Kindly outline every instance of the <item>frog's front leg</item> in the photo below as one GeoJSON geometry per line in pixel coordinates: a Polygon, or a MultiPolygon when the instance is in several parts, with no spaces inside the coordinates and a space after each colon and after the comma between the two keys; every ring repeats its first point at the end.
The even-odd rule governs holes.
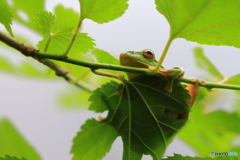
{"type": "MultiPolygon", "coordinates": [[[[164,76],[165,76],[168,82],[167,86],[165,87],[165,91],[169,93],[173,92],[172,91],[172,88],[174,80],[179,77],[183,77],[184,73],[185,72],[183,68],[179,67],[175,67],[171,69],[167,69],[161,68],[159,69],[158,72],[159,73],[164,76]]],[[[156,67],[154,67],[150,66],[149,69],[152,70],[156,67]]]]}

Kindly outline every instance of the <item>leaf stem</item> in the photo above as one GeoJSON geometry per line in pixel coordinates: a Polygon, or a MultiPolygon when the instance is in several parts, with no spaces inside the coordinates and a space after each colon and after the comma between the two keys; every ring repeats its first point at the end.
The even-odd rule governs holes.
{"type": "Polygon", "coordinates": [[[154,73],[158,73],[157,72],[162,65],[163,62],[166,56],[170,46],[173,40],[174,39],[170,36],[168,40],[162,53],[157,65],[153,71],[154,73]]]}
{"type": "Polygon", "coordinates": [[[49,36],[49,37],[45,46],[44,51],[45,52],[47,52],[48,48],[52,38],[52,36],[49,36]]]}
{"type": "Polygon", "coordinates": [[[67,55],[69,52],[72,46],[77,35],[82,23],[83,19],[83,17],[82,19],[80,16],[79,21],[75,30],[74,31],[73,36],[70,43],[69,44],[66,50],[62,55],[63,57],[67,56],[67,55]]]}

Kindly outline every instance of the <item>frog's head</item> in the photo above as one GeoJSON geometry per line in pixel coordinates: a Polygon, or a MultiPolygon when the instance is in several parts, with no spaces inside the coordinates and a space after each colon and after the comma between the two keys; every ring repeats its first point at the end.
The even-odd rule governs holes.
{"type": "Polygon", "coordinates": [[[150,66],[156,66],[157,64],[157,62],[155,58],[155,55],[153,51],[149,49],[145,49],[145,50],[139,52],[135,51],[131,51],[125,52],[120,54],[120,64],[124,66],[136,67],[141,68],[148,68],[150,66]]]}
{"type": "MultiPolygon", "coordinates": [[[[145,49],[145,50],[138,52],[134,51],[130,51],[126,52],[120,54],[120,64],[123,66],[135,67],[140,68],[148,68],[150,66],[155,66],[157,65],[157,61],[156,61],[154,52],[153,51],[149,49],[145,49]]],[[[135,77],[140,76],[140,74],[134,73],[127,73],[130,80],[131,79],[135,77]]]]}

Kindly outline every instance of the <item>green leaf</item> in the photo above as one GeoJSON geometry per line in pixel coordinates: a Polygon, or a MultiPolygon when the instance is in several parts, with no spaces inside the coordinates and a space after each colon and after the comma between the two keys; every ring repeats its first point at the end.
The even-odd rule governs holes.
{"type": "Polygon", "coordinates": [[[193,121],[187,124],[179,135],[180,137],[201,155],[203,156],[207,154],[211,151],[220,152],[240,152],[240,148],[235,148],[232,143],[236,137],[240,135],[240,129],[237,124],[240,120],[240,118],[237,113],[228,113],[224,111],[216,111],[209,113],[204,113],[203,106],[209,106],[210,101],[204,103],[204,101],[199,101],[201,102],[195,103],[193,110],[192,108],[191,118],[193,121]],[[207,145],[209,147],[203,147],[207,145]]]}
{"type": "Polygon", "coordinates": [[[3,70],[9,72],[7,73],[14,72],[14,70],[13,63],[12,65],[10,61],[9,63],[9,59],[8,61],[5,57],[1,57],[0,55],[0,70],[3,70]]]}
{"type": "Polygon", "coordinates": [[[86,121],[86,122],[81,128],[81,130],[73,140],[73,145],[71,151],[72,154],[74,154],[72,160],[93,160],[102,159],[106,153],[110,150],[112,144],[116,138],[117,138],[118,134],[114,128],[112,126],[105,122],[101,121],[101,122],[94,119],[90,119],[86,121]]]}
{"type": "Polygon", "coordinates": [[[165,16],[169,23],[171,28],[171,38],[183,38],[189,41],[193,41],[201,44],[212,45],[221,45],[232,46],[240,48],[240,43],[239,39],[240,35],[240,11],[239,9],[240,5],[240,1],[236,0],[202,0],[198,1],[188,0],[155,0],[156,5],[159,12],[165,16]]]}
{"type": "Polygon", "coordinates": [[[183,156],[179,154],[174,154],[174,156],[168,156],[168,158],[164,158],[163,160],[237,160],[239,159],[235,156],[231,156],[233,157],[229,156],[222,156],[206,157],[197,157],[183,156]]]}
{"type": "Polygon", "coordinates": [[[115,82],[108,83],[96,90],[90,100],[94,102],[90,107],[91,110],[95,110],[97,112],[109,110],[108,116],[104,121],[112,125],[119,133],[122,138],[124,146],[124,151],[123,160],[128,160],[133,159],[140,160],[143,154],[150,154],[154,160],[158,160],[162,158],[164,152],[167,146],[178,131],[185,123],[187,119],[182,119],[181,115],[189,111],[190,109],[186,101],[190,96],[180,83],[176,81],[174,84],[172,93],[167,93],[163,90],[167,86],[167,81],[164,77],[145,76],[141,77],[138,77],[130,81],[124,81],[124,91],[122,97],[118,93],[118,84],[115,82]],[[177,117],[169,116],[173,114],[177,117]]]}
{"type": "Polygon", "coordinates": [[[79,20],[79,14],[77,13],[72,9],[68,8],[63,8],[65,7],[61,5],[57,5],[54,10],[54,12],[57,18],[57,23],[54,24],[54,28],[60,28],[64,26],[67,27],[73,27],[77,26],[77,24],[79,20]]]}
{"type": "Polygon", "coordinates": [[[0,157],[0,160],[27,160],[24,158],[20,159],[16,157],[12,157],[8,155],[6,155],[5,158],[0,157]]]}
{"type": "Polygon", "coordinates": [[[105,23],[116,19],[123,15],[125,11],[128,7],[128,3],[127,5],[128,0],[107,0],[109,1],[103,0],[79,0],[81,9],[81,18],[83,19],[88,18],[86,19],[90,19],[98,23],[105,23]]]}
{"type": "Polygon", "coordinates": [[[40,156],[38,154],[35,150],[22,136],[15,128],[8,119],[2,119],[0,122],[0,156],[4,157],[5,155],[9,155],[19,157],[23,157],[30,160],[41,160],[40,156]]]}
{"type": "MultiPolygon", "coordinates": [[[[69,44],[73,35],[73,32],[74,28],[72,27],[64,27],[62,28],[61,28],[56,32],[51,35],[50,40],[49,37],[44,37],[44,39],[43,40],[39,42],[38,46],[40,50],[46,50],[44,49],[49,40],[51,41],[50,42],[47,51],[51,53],[62,53],[65,51],[69,44]]],[[[94,40],[85,33],[78,33],[75,40],[73,45],[70,51],[70,56],[73,51],[75,55],[86,53],[93,49],[95,45],[94,40]]]]}
{"type": "Polygon", "coordinates": [[[69,109],[70,108],[86,108],[84,107],[90,103],[87,101],[90,95],[90,92],[87,92],[76,87],[75,87],[71,89],[68,88],[67,90],[61,92],[58,96],[58,102],[64,107],[69,109]],[[78,98],[81,97],[81,99],[78,98]]]}
{"type": "Polygon", "coordinates": [[[27,76],[41,77],[48,78],[52,78],[54,77],[55,79],[55,75],[48,76],[50,75],[48,74],[47,76],[47,72],[49,72],[49,69],[44,66],[41,64],[37,64],[28,60],[29,61],[24,61],[17,67],[16,68],[16,72],[20,72],[17,74],[27,76]]]}
{"type": "Polygon", "coordinates": [[[224,83],[227,84],[240,85],[240,74],[239,74],[237,75],[236,75],[227,79],[224,83]]]}
{"type": "Polygon", "coordinates": [[[5,158],[0,157],[0,160],[27,160],[24,158],[20,159],[16,157],[12,157],[8,155],[6,155],[5,158]]]}
{"type": "Polygon", "coordinates": [[[211,77],[217,80],[218,81],[223,80],[224,78],[224,77],[219,71],[205,55],[202,48],[198,47],[196,47],[195,49],[194,47],[193,53],[194,51],[195,64],[201,69],[207,72],[211,75],[211,77]]]}
{"type": "Polygon", "coordinates": [[[0,23],[2,23],[5,27],[7,31],[8,31],[11,36],[13,36],[12,30],[10,25],[12,24],[12,13],[10,8],[7,2],[5,1],[7,0],[1,0],[0,3],[0,23]]]}
{"type": "Polygon", "coordinates": [[[99,64],[100,63],[105,63],[119,65],[119,60],[117,59],[107,52],[99,49],[95,49],[94,48],[93,53],[96,58],[99,64]]]}
{"type": "Polygon", "coordinates": [[[116,96],[118,94],[117,89],[118,91],[118,83],[113,81],[112,81],[109,83],[105,84],[101,86],[101,88],[96,89],[93,93],[89,99],[89,101],[94,102],[90,104],[89,110],[92,110],[96,112],[103,112],[107,110],[109,108],[104,100],[109,97],[105,95],[107,95],[111,96],[111,99],[108,99],[108,105],[112,106],[116,106],[119,98],[120,97],[116,96]]]}
{"type": "Polygon", "coordinates": [[[32,0],[24,0],[24,4],[23,1],[16,0],[12,0],[12,4],[11,7],[13,11],[14,16],[13,14],[15,20],[29,26],[34,22],[32,14],[33,15],[39,10],[44,10],[45,0],[38,0],[33,2],[32,0]],[[23,17],[22,19],[21,13],[20,15],[19,12],[23,13],[26,17],[26,21],[23,17]]]}
{"type": "Polygon", "coordinates": [[[51,12],[50,12],[42,10],[39,10],[39,11],[35,13],[34,18],[34,24],[33,26],[37,31],[45,36],[50,36],[52,32],[52,26],[54,22],[55,24],[56,18],[51,12]]]}

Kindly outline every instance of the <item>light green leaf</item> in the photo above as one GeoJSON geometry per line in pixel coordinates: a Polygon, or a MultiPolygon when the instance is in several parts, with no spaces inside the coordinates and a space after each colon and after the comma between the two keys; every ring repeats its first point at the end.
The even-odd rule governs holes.
{"type": "Polygon", "coordinates": [[[183,156],[179,154],[174,154],[174,156],[168,156],[168,158],[164,158],[163,160],[237,160],[239,159],[235,156],[231,156],[233,157],[229,156],[222,156],[206,157],[197,157],[183,156]]]}
{"type": "Polygon", "coordinates": [[[180,83],[176,81],[174,84],[172,93],[166,93],[164,90],[167,84],[165,77],[143,76],[130,80],[132,81],[124,81],[124,91],[118,93],[118,84],[115,82],[108,83],[96,90],[90,100],[94,102],[91,104],[90,109],[100,113],[108,109],[108,115],[105,121],[112,125],[118,132],[122,138],[124,147],[123,160],[131,160],[133,159],[140,160],[143,154],[150,154],[154,160],[160,160],[167,146],[178,131],[185,123],[188,117],[180,117],[191,109],[189,107],[186,100],[190,98],[187,92],[180,83]],[[120,97],[119,93],[124,93],[120,97]],[[171,116],[169,115],[175,115],[175,117],[171,116]]]}
{"type": "Polygon", "coordinates": [[[13,18],[11,10],[7,2],[5,1],[7,0],[0,0],[0,23],[2,23],[5,27],[7,31],[8,31],[11,36],[13,36],[12,30],[10,25],[12,24],[12,16],[13,18]]]}
{"type": "Polygon", "coordinates": [[[25,160],[27,159],[23,158],[20,159],[16,157],[12,157],[8,155],[7,154],[4,158],[0,157],[0,160],[25,160]]]}
{"type": "Polygon", "coordinates": [[[90,119],[86,121],[86,122],[81,128],[81,130],[73,140],[73,145],[71,151],[72,154],[74,154],[72,160],[95,160],[102,159],[105,155],[110,149],[112,144],[116,138],[117,138],[118,134],[114,128],[112,126],[105,122],[101,121],[101,122],[94,119],[90,119]]]}
{"type": "Polygon", "coordinates": [[[40,156],[38,154],[35,150],[23,137],[16,129],[11,123],[8,119],[2,119],[0,122],[0,156],[4,157],[5,155],[9,155],[19,157],[23,157],[30,160],[41,160],[40,156]]]}
{"type": "Polygon", "coordinates": [[[16,68],[16,72],[19,72],[19,75],[31,76],[38,77],[51,78],[55,77],[54,78],[57,76],[53,75],[49,76],[49,73],[47,77],[47,72],[50,70],[41,64],[31,63],[31,61],[24,61],[17,67],[16,68]]]}
{"type": "Polygon", "coordinates": [[[240,85],[240,74],[234,76],[233,77],[227,78],[227,80],[223,83],[227,84],[240,85]]]}
{"type": "Polygon", "coordinates": [[[204,156],[211,151],[220,152],[240,152],[240,148],[234,147],[232,143],[236,137],[240,135],[240,128],[237,127],[240,120],[240,118],[237,113],[228,113],[224,111],[216,111],[209,113],[204,113],[203,108],[206,104],[207,107],[209,104],[200,101],[195,104],[190,117],[194,121],[190,121],[179,134],[180,137],[201,155],[204,156]],[[207,146],[209,147],[202,147],[207,146]]]}
{"type": "MultiPolygon", "coordinates": [[[[50,39],[50,41],[47,51],[51,53],[62,53],[65,51],[69,44],[73,35],[73,32],[74,28],[72,27],[64,27],[62,28],[61,28],[49,38],[50,37],[46,37],[41,41],[39,42],[38,46],[40,50],[44,50],[45,46],[50,39]]],[[[95,45],[94,40],[85,33],[78,33],[75,40],[73,45],[70,51],[70,56],[73,51],[75,55],[86,53],[93,49],[95,45]]]]}
{"type": "Polygon", "coordinates": [[[13,15],[16,20],[26,25],[31,26],[34,20],[32,15],[33,15],[39,10],[44,10],[45,0],[38,0],[33,2],[32,0],[24,0],[24,4],[23,1],[16,0],[12,0],[12,4],[11,7],[13,11],[13,15]],[[26,19],[21,16],[21,14],[19,14],[19,12],[25,15],[26,17],[26,19]]]}
{"type": "Polygon", "coordinates": [[[66,90],[61,92],[58,97],[58,102],[64,107],[68,109],[71,108],[86,108],[84,107],[90,103],[87,101],[90,95],[90,92],[87,92],[83,90],[76,87],[72,88],[74,89],[69,89],[69,88],[66,90]],[[79,98],[80,96],[81,98],[81,99],[79,98]]]}
{"type": "Polygon", "coordinates": [[[195,64],[201,69],[207,72],[207,73],[211,75],[211,79],[212,78],[216,79],[216,81],[219,81],[224,79],[224,77],[220,72],[212,63],[205,55],[202,48],[198,47],[193,50],[194,54],[195,62],[195,64]]]}
{"type": "Polygon", "coordinates": [[[68,8],[64,8],[64,6],[62,5],[57,5],[54,10],[54,12],[57,18],[57,23],[54,24],[54,28],[60,28],[64,26],[65,27],[75,27],[77,25],[79,18],[79,14],[77,13],[72,9],[68,8]]]}
{"type": "Polygon", "coordinates": [[[123,15],[125,11],[128,7],[128,3],[127,5],[128,0],[87,0],[79,0],[81,8],[81,18],[83,19],[88,18],[86,19],[90,19],[98,23],[105,23],[116,19],[123,15]]]}
{"type": "Polygon", "coordinates": [[[107,52],[99,49],[95,49],[94,48],[93,53],[96,58],[99,64],[100,63],[105,63],[119,65],[119,60],[117,59],[107,52]]]}
{"type": "Polygon", "coordinates": [[[0,55],[0,71],[3,70],[9,72],[7,73],[14,72],[14,67],[12,63],[11,65],[11,62],[4,57],[1,57],[0,55]]]}
{"type": "Polygon", "coordinates": [[[214,45],[221,45],[232,46],[240,48],[240,16],[240,1],[238,0],[190,0],[155,0],[156,5],[159,12],[165,16],[169,23],[171,28],[171,38],[183,38],[187,40],[196,42],[201,44],[214,45]]]}
{"type": "Polygon", "coordinates": [[[34,24],[33,26],[37,31],[45,36],[50,36],[52,33],[52,26],[54,22],[55,24],[56,18],[51,12],[50,12],[42,10],[39,10],[34,16],[34,24]]]}

